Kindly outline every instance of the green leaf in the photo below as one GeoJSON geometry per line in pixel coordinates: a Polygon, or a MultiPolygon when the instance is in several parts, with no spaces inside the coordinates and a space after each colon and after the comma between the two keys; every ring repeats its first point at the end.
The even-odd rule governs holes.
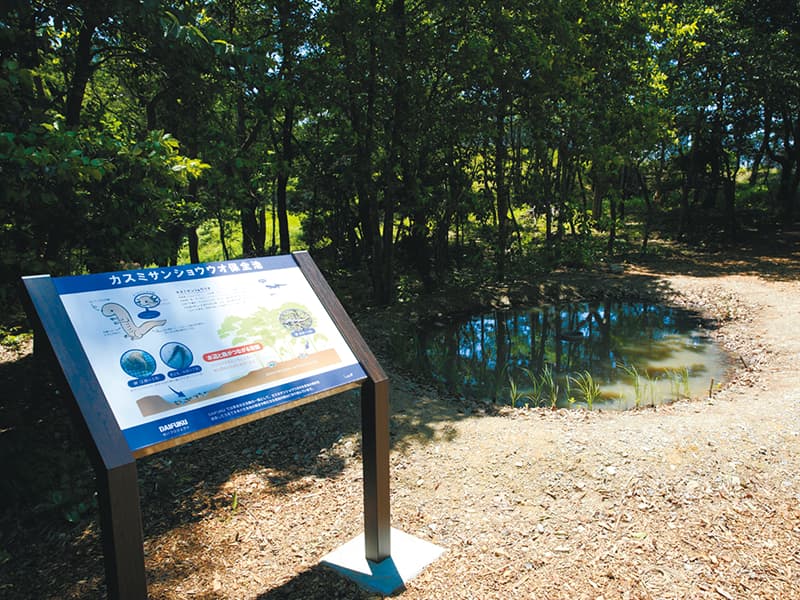
{"type": "Polygon", "coordinates": [[[180,26],[180,22],[177,16],[171,12],[169,11],[164,11],[164,13],[168,19],[172,21],[176,26],[180,26]]]}
{"type": "Polygon", "coordinates": [[[186,24],[186,29],[190,31],[195,35],[207,43],[210,43],[207,37],[203,34],[201,30],[194,25],[190,24],[186,24]]]}

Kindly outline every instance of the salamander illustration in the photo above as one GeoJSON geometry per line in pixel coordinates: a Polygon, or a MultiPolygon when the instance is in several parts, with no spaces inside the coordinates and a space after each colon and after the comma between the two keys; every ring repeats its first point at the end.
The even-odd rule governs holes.
{"type": "Polygon", "coordinates": [[[110,302],[102,306],[101,313],[119,325],[123,330],[129,339],[136,340],[141,338],[154,328],[165,324],[167,320],[152,320],[143,322],[141,325],[136,325],[129,311],[124,307],[117,303],[110,302]]]}
{"type": "Polygon", "coordinates": [[[191,363],[193,358],[191,353],[186,347],[181,344],[177,344],[173,343],[165,347],[162,351],[161,356],[165,363],[175,369],[180,369],[188,367],[191,363]]]}

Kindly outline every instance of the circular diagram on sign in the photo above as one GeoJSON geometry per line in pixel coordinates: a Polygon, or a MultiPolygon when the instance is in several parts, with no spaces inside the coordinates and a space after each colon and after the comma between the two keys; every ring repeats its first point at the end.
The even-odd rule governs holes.
{"type": "Polygon", "coordinates": [[[304,310],[295,308],[290,309],[286,309],[279,314],[279,319],[282,325],[293,332],[298,332],[306,330],[310,328],[313,322],[311,314],[304,310]]]}
{"type": "Polygon", "coordinates": [[[149,292],[143,292],[135,296],[133,302],[140,308],[144,309],[144,311],[138,314],[138,318],[149,319],[157,318],[160,314],[158,311],[152,310],[161,303],[161,299],[155,293],[149,292]]]}
{"type": "Polygon", "coordinates": [[[142,350],[134,349],[126,352],[120,357],[120,365],[124,372],[130,376],[138,379],[150,376],[155,372],[156,366],[156,362],[153,356],[147,352],[142,350]]]}
{"type": "Polygon", "coordinates": [[[162,361],[174,370],[179,370],[188,368],[193,363],[193,355],[189,348],[182,343],[174,342],[170,342],[163,345],[160,350],[160,357],[162,361]]]}

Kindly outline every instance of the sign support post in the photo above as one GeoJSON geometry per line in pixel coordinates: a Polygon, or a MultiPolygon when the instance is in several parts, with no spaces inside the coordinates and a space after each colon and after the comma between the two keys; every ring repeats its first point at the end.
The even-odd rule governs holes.
{"type": "Polygon", "coordinates": [[[378,564],[391,555],[389,483],[389,453],[388,380],[377,382],[368,379],[361,387],[362,434],[362,454],[364,477],[365,550],[367,559],[378,564]]]}
{"type": "Polygon", "coordinates": [[[114,600],[133,600],[147,597],[147,586],[144,559],[142,526],[136,463],[132,462],[108,471],[98,471],[98,497],[108,598],[114,600]]]}

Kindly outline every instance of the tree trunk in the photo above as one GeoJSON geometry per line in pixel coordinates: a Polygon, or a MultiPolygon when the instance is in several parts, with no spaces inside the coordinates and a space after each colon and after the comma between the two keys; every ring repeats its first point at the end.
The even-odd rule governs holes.
{"type": "Polygon", "coordinates": [[[508,242],[508,193],[505,178],[505,164],[507,153],[505,142],[505,130],[506,108],[505,93],[501,91],[495,116],[495,172],[494,176],[496,191],[497,225],[497,254],[496,267],[497,277],[500,282],[505,278],[508,242]]]}
{"type": "Polygon", "coordinates": [[[613,193],[609,195],[610,224],[608,241],[607,246],[607,253],[609,256],[613,256],[614,247],[616,236],[617,214],[617,204],[615,194],[613,193]]]}
{"type": "Polygon", "coordinates": [[[692,165],[694,161],[695,150],[694,143],[687,160],[687,158],[679,147],[679,152],[684,163],[681,184],[681,192],[679,200],[679,218],[678,231],[679,235],[684,236],[688,233],[689,211],[689,196],[691,189],[694,169],[692,165]]]}
{"type": "Polygon", "coordinates": [[[92,56],[92,39],[100,19],[92,15],[84,15],[84,19],[79,31],[76,50],[74,56],[75,64],[71,79],[66,94],[65,119],[66,126],[71,129],[78,129],[80,125],[80,120],[85,91],[93,69],[91,64],[92,56]]]}
{"type": "Polygon", "coordinates": [[[783,125],[782,148],[783,152],[779,154],[768,143],[766,151],[772,160],[780,164],[781,168],[777,202],[781,220],[786,226],[794,222],[797,190],[800,183],[800,146],[797,142],[800,137],[800,114],[796,120],[789,113],[783,113],[782,118],[783,125]]]}
{"type": "MultiPolygon", "coordinates": [[[[344,36],[343,45],[345,56],[345,72],[350,83],[348,103],[348,111],[355,140],[355,159],[354,174],[357,202],[358,219],[361,232],[361,253],[367,264],[375,300],[379,303],[385,303],[385,288],[383,284],[384,270],[377,193],[372,177],[374,169],[375,125],[375,105],[377,93],[378,49],[375,32],[369,32],[369,38],[366,70],[363,74],[363,65],[359,64],[356,47],[348,35],[344,36]]],[[[374,12],[374,0],[370,8],[374,12]]]]}
{"type": "Polygon", "coordinates": [[[777,199],[780,212],[780,216],[781,220],[784,225],[789,225],[794,222],[796,198],[800,176],[794,161],[788,158],[785,160],[781,161],[781,173],[777,199]]]}
{"type": "Polygon", "coordinates": [[[198,228],[189,226],[191,227],[187,227],[187,232],[188,244],[190,259],[190,263],[196,264],[200,262],[199,255],[199,239],[197,229],[198,228]]]}
{"type": "Polygon", "coordinates": [[[646,253],[649,240],[650,230],[652,225],[653,209],[653,204],[645,178],[640,168],[636,167],[635,171],[640,185],[640,191],[645,202],[646,210],[643,227],[641,250],[642,255],[646,253]]]}
{"type": "Polygon", "coordinates": [[[253,257],[259,254],[257,245],[259,237],[258,229],[257,206],[253,203],[249,203],[240,209],[240,223],[242,234],[242,254],[246,257],[253,257]]]}
{"type": "Polygon", "coordinates": [[[277,212],[280,246],[280,253],[285,254],[291,252],[288,221],[287,188],[292,166],[294,154],[292,138],[295,119],[296,101],[296,95],[293,89],[297,47],[297,42],[293,33],[292,14],[292,2],[288,0],[281,0],[277,5],[280,25],[278,36],[281,47],[281,61],[280,78],[288,87],[283,96],[285,102],[283,120],[281,127],[280,143],[281,159],[279,163],[277,179],[277,212]]]}
{"type": "Polygon", "coordinates": [[[565,221],[568,217],[566,208],[566,204],[571,192],[572,184],[572,176],[569,153],[566,148],[566,145],[563,139],[559,149],[558,172],[559,189],[557,197],[558,209],[556,228],[557,239],[559,246],[562,242],[565,234],[565,221]]]}
{"type": "Polygon", "coordinates": [[[278,172],[277,181],[277,212],[280,246],[280,252],[287,255],[290,251],[290,239],[288,219],[287,189],[293,157],[292,142],[292,136],[294,116],[294,105],[286,106],[286,111],[282,128],[281,142],[283,155],[278,172]]]}
{"type": "Polygon", "coordinates": [[[730,242],[735,241],[738,231],[735,208],[736,180],[740,167],[740,158],[737,154],[734,164],[732,166],[730,159],[726,156],[723,161],[724,173],[724,180],[722,181],[723,197],[723,209],[725,233],[730,242]]]}
{"type": "Polygon", "coordinates": [[[506,70],[501,58],[507,53],[507,41],[503,24],[503,15],[500,3],[490,3],[491,9],[490,17],[494,35],[492,51],[489,58],[489,65],[492,75],[492,83],[496,96],[496,104],[494,108],[494,174],[497,228],[496,247],[496,274],[499,281],[505,279],[507,267],[508,231],[508,193],[505,170],[508,151],[506,140],[506,120],[511,112],[506,70]]]}
{"type": "Polygon", "coordinates": [[[751,186],[755,186],[758,180],[758,176],[762,160],[768,151],[769,143],[769,139],[771,134],[772,114],[768,107],[764,106],[764,111],[765,115],[764,122],[764,129],[760,146],[758,150],[752,158],[752,164],[749,182],[751,186]]]}
{"type": "Polygon", "coordinates": [[[224,260],[229,260],[230,256],[229,251],[227,246],[225,222],[224,217],[221,210],[217,212],[217,219],[219,238],[220,243],[224,260]]]}
{"type": "Polygon", "coordinates": [[[406,66],[407,56],[407,40],[405,0],[393,0],[390,10],[393,51],[392,76],[394,81],[393,98],[393,110],[389,127],[390,134],[384,176],[383,220],[381,241],[380,264],[376,266],[376,300],[383,305],[391,303],[395,297],[394,274],[394,221],[396,206],[403,204],[411,207],[412,217],[411,230],[412,244],[412,258],[420,270],[423,280],[429,279],[428,270],[420,256],[424,256],[427,245],[427,229],[424,215],[420,215],[419,199],[414,190],[415,177],[411,165],[410,150],[404,136],[409,129],[409,120],[407,87],[408,75],[406,66]]]}

